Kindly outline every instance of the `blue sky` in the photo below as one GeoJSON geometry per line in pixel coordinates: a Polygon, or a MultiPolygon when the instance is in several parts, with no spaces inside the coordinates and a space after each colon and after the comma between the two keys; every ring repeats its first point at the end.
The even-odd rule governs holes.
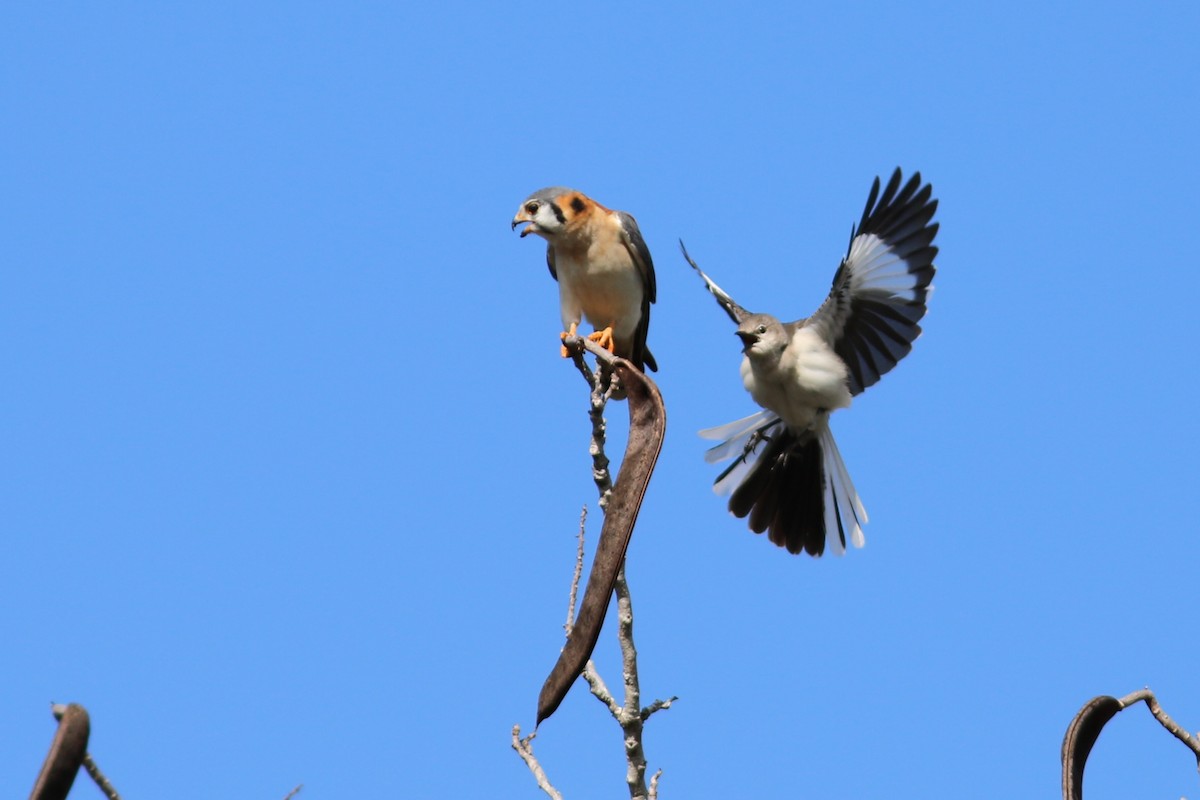
{"type": "MultiPolygon", "coordinates": [[[[1200,12],[1182,5],[1008,4],[985,9],[928,4],[498,6],[443,4],[270,5],[7,7],[2,14],[0,270],[0,497],[5,555],[0,561],[0,787],[28,792],[53,731],[48,702],[80,701],[93,713],[92,751],[125,797],[280,797],[301,782],[304,796],[541,797],[508,743],[511,725],[532,726],[537,692],[558,651],[580,505],[593,505],[584,384],[557,352],[558,306],[539,242],[514,236],[508,222],[529,191],[562,183],[636,215],[656,262],[659,296],[649,334],[668,411],[668,436],[629,554],[645,697],[682,698],[648,725],[645,745],[664,797],[958,797],[1055,796],[1063,731],[1086,699],[1150,686],[1182,725],[1200,729],[1195,607],[1200,538],[1190,511],[1197,487],[1196,224],[1200,114],[1200,12]],[[730,324],[677,253],[676,239],[743,305],[794,320],[820,303],[875,174],[920,169],[941,201],[937,290],[914,353],[832,422],[843,455],[871,515],[866,549],[816,561],[777,550],[726,513],[694,431],[751,413],[730,324]]],[[[1112,722],[1093,755],[1088,798],[1198,796],[1192,757],[1136,708],[1112,722]]],[[[623,795],[620,733],[599,704],[577,686],[535,743],[548,775],[569,798],[623,795]]],[[[615,638],[606,629],[596,657],[610,683],[618,680],[615,638]]],[[[625,422],[621,406],[609,409],[615,458],[625,422]]]]}

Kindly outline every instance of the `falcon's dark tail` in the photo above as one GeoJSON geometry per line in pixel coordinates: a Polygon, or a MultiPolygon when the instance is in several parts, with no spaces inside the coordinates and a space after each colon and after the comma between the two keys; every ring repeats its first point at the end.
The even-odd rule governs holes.
{"type": "Polygon", "coordinates": [[[866,513],[855,491],[826,421],[821,419],[814,430],[799,435],[781,425],[731,496],[728,508],[738,517],[749,517],[749,528],[758,533],[767,532],[769,540],[793,553],[806,552],[813,556],[823,555],[827,545],[836,555],[844,554],[848,538],[857,548],[863,545],[862,524],[866,522],[866,513]]]}
{"type": "Polygon", "coordinates": [[[653,356],[646,347],[643,352],[643,360],[644,366],[643,373],[647,370],[657,372],[658,368],[657,364],[653,356]]]}
{"type": "Polygon", "coordinates": [[[650,311],[649,302],[643,302],[641,318],[634,334],[634,341],[630,359],[644,374],[647,370],[656,372],[658,368],[656,361],[646,345],[648,331],[650,311]]]}

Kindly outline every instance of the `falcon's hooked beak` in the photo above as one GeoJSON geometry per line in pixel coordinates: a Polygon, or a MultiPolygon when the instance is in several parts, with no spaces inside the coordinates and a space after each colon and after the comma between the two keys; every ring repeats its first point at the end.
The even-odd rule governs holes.
{"type": "Polygon", "coordinates": [[[535,232],[536,223],[532,219],[523,209],[513,218],[511,226],[514,231],[518,225],[526,222],[530,223],[520,232],[520,237],[523,238],[528,235],[535,232]]]}

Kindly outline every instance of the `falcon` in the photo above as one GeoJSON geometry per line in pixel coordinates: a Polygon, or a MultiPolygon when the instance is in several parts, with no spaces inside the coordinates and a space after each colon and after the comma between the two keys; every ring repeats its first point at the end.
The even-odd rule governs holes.
{"type": "Polygon", "coordinates": [[[639,370],[657,370],[655,359],[646,346],[651,304],[656,300],[655,276],[651,256],[634,217],[626,212],[609,209],[578,191],[563,187],[550,187],[532,193],[522,203],[512,222],[513,229],[526,222],[519,236],[534,234],[547,240],[547,262],[551,274],[558,282],[563,331],[562,337],[573,335],[584,317],[595,329],[588,337],[616,355],[632,362],[639,370]]]}
{"type": "Polygon", "coordinates": [[[881,192],[880,178],[875,179],[859,223],[852,229],[849,247],[834,276],[829,296],[811,317],[784,323],[772,315],[748,312],[711,280],[683,250],[683,255],[733,321],[742,346],[741,376],[745,387],[762,410],[744,419],[699,432],[704,437],[721,441],[705,454],[709,464],[735,458],[716,480],[714,491],[730,494],[729,509],[756,533],[767,532],[769,540],[793,553],[806,552],[817,558],[828,548],[837,555],[844,554],[848,539],[856,548],[865,544],[862,528],[868,518],[835,443],[828,421],[832,411],[849,406],[852,398],[874,384],[909,352],[920,332],[935,269],[937,223],[931,221],[938,206],[929,184],[923,185],[918,172],[905,183],[898,168],[881,192]]]}

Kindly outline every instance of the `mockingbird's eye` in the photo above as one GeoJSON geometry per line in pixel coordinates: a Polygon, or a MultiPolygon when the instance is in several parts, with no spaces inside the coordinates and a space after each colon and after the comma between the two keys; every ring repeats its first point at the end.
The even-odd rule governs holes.
{"type": "Polygon", "coordinates": [[[765,325],[760,324],[756,330],[757,334],[762,335],[766,333],[767,329],[765,325]]]}

